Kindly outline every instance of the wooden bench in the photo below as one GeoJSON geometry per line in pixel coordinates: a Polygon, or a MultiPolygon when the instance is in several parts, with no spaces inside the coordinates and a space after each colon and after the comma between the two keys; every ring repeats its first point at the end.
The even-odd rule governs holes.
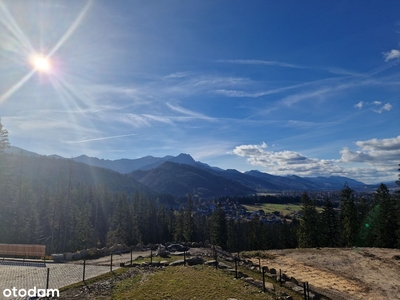
{"type": "Polygon", "coordinates": [[[1,244],[0,242],[0,256],[15,257],[13,256],[26,257],[38,257],[40,258],[45,256],[46,249],[46,245],[24,244],[1,244]]]}

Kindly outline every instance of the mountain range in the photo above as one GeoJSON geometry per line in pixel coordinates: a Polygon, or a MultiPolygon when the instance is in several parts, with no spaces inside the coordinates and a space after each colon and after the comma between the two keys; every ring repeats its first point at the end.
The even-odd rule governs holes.
{"type": "MultiPolygon", "coordinates": [[[[114,182],[113,186],[131,190],[130,186],[139,187],[161,193],[167,193],[177,196],[182,196],[189,193],[203,197],[217,197],[223,195],[246,195],[258,193],[268,193],[286,191],[304,191],[341,190],[345,182],[353,189],[363,189],[367,187],[364,183],[350,178],[337,176],[321,177],[277,176],[254,170],[243,173],[233,169],[224,170],[195,160],[188,154],[180,154],[176,156],[155,157],[149,156],[136,159],[129,159],[107,160],[83,155],[69,159],[57,155],[45,156],[11,146],[7,153],[31,158],[35,161],[45,163],[44,159],[67,161],[76,164],[76,168],[80,170],[78,177],[84,180],[83,174],[97,174],[96,178],[104,178],[105,182],[114,182]]],[[[51,172],[51,169],[43,172],[51,172]]]]}

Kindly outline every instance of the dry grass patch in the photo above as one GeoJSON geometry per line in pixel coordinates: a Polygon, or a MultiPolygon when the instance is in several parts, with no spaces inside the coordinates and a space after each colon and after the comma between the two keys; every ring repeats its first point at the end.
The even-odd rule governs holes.
{"type": "Polygon", "coordinates": [[[136,279],[130,279],[124,280],[117,284],[113,291],[112,299],[116,299],[120,300],[125,299],[177,299],[181,300],[190,299],[222,299],[235,298],[243,300],[248,299],[273,299],[272,295],[261,293],[259,288],[253,286],[240,280],[233,279],[232,276],[223,271],[214,269],[206,266],[198,266],[192,267],[179,266],[175,267],[169,267],[148,275],[145,281],[140,282],[136,279]]]}

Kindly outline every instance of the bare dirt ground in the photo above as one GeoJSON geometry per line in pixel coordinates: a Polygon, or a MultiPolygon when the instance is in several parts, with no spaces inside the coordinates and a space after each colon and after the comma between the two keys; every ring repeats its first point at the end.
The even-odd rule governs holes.
{"type": "MultiPolygon", "coordinates": [[[[325,248],[317,249],[299,249],[271,250],[265,252],[276,258],[261,259],[261,265],[280,270],[290,277],[294,277],[299,281],[304,282],[308,282],[311,288],[333,299],[400,299],[400,250],[396,249],[364,248],[325,248]]],[[[258,264],[258,259],[253,259],[254,263],[258,264]]]]}

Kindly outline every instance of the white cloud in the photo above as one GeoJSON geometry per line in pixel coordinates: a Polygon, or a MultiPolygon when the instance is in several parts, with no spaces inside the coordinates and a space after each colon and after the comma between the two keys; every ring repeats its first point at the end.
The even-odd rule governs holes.
{"type": "Polygon", "coordinates": [[[359,103],[355,105],[356,108],[361,109],[363,106],[364,102],[362,101],[359,102],[359,103]]]}
{"type": "Polygon", "coordinates": [[[400,51],[395,49],[392,49],[391,51],[383,53],[383,54],[385,61],[388,61],[392,59],[396,59],[400,58],[400,51]]]}
{"type": "Polygon", "coordinates": [[[400,154],[400,136],[395,138],[383,139],[374,139],[363,141],[358,141],[355,143],[359,148],[359,150],[350,150],[347,146],[340,151],[341,159],[328,159],[310,158],[305,156],[298,152],[286,150],[282,151],[265,151],[266,144],[256,145],[244,145],[236,146],[232,153],[242,157],[246,157],[249,164],[265,167],[271,173],[281,175],[296,174],[302,176],[330,176],[334,175],[351,177],[369,183],[375,183],[379,180],[392,180],[396,175],[400,154]]]}
{"type": "Polygon", "coordinates": [[[361,101],[358,103],[353,107],[360,109],[364,107],[378,107],[376,108],[371,108],[372,110],[373,111],[380,114],[384,111],[390,111],[392,108],[392,104],[388,103],[384,103],[386,104],[382,105],[382,101],[365,102],[361,101]]]}
{"type": "Polygon", "coordinates": [[[329,175],[344,173],[341,167],[337,166],[333,160],[322,160],[314,158],[309,158],[297,152],[285,150],[286,151],[265,151],[266,145],[265,143],[258,145],[245,145],[237,146],[233,151],[234,154],[243,157],[247,157],[247,160],[250,164],[262,166],[268,168],[272,172],[276,174],[286,175],[287,174],[298,174],[304,176],[329,175]]]}
{"type": "Polygon", "coordinates": [[[385,104],[378,109],[372,110],[375,112],[380,114],[381,113],[384,111],[390,111],[392,109],[392,105],[389,103],[387,103],[385,104]]]}

